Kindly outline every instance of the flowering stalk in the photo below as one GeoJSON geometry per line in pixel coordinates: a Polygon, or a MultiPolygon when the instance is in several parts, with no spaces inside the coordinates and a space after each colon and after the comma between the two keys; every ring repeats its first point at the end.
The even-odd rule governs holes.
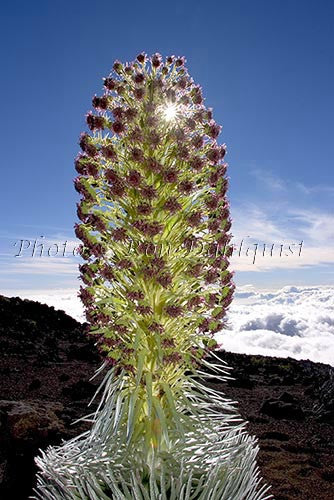
{"type": "Polygon", "coordinates": [[[114,63],[113,71],[104,81],[104,95],[92,99],[94,109],[85,117],[90,131],[80,136],[81,152],[76,159],[75,165],[78,175],[74,182],[81,199],[77,207],[79,223],[75,225],[75,234],[82,242],[79,253],[86,262],[80,266],[82,284],[79,294],[85,308],[89,329],[104,360],[101,370],[107,368],[102,399],[88,436],[76,439],[36,460],[42,471],[39,485],[54,496],[41,498],[213,498],[264,498],[266,488],[259,489],[254,459],[257,450],[253,440],[244,433],[244,423],[230,424],[237,419],[233,406],[203,383],[203,366],[225,381],[227,370],[207,360],[207,355],[218,347],[213,335],[225,327],[224,319],[233,295],[234,285],[228,266],[231,253],[229,204],[226,195],[228,183],[225,161],[226,147],[216,142],[222,128],[213,119],[212,109],[205,107],[201,89],[188,74],[183,57],[167,57],[164,62],[158,53],[149,59],[143,52],[130,64],[114,63]],[[81,474],[79,459],[74,459],[75,448],[91,474],[81,474]],[[238,494],[238,482],[242,480],[245,484],[238,494]]]}

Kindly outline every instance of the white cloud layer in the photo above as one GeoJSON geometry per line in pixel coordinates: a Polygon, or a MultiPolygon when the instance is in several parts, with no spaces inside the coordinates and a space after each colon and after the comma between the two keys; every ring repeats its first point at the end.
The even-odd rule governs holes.
{"type": "MultiPolygon", "coordinates": [[[[324,286],[303,287],[297,286],[290,286],[277,290],[257,291],[250,284],[238,288],[235,294],[235,299],[229,310],[228,317],[230,328],[217,334],[216,338],[227,351],[251,354],[260,354],[269,356],[290,357],[297,359],[309,359],[315,362],[329,363],[334,367],[334,287],[324,286]]],[[[85,321],[83,307],[77,295],[78,289],[35,290],[0,290],[4,296],[17,296],[39,301],[63,310],[80,322],[85,321]]]]}
{"type": "Polygon", "coordinates": [[[255,354],[303,359],[330,364],[334,366],[334,288],[326,286],[302,287],[287,286],[280,290],[263,292],[250,290],[250,287],[239,289],[235,295],[235,300],[230,307],[228,318],[231,329],[217,334],[217,339],[226,350],[240,353],[255,354]]]}

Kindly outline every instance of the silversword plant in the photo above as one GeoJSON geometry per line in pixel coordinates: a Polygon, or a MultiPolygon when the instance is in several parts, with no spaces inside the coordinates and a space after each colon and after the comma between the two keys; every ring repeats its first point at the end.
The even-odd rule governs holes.
{"type": "Polygon", "coordinates": [[[224,328],[226,311],[232,300],[234,285],[229,267],[231,222],[226,194],[228,185],[225,144],[219,145],[217,140],[222,128],[214,121],[212,109],[205,107],[201,89],[188,74],[184,57],[169,56],[164,60],[158,52],[149,58],[142,52],[133,63],[126,64],[116,61],[110,75],[104,79],[104,94],[93,98],[93,109],[85,116],[90,133],[83,133],[80,138],[81,151],[75,161],[76,172],[75,187],[81,198],[76,210],[80,223],[75,225],[76,236],[81,240],[80,253],[85,262],[80,267],[82,284],[79,294],[84,305],[89,329],[103,358],[103,364],[96,373],[106,372],[100,388],[101,398],[97,411],[83,419],[91,422],[91,430],[57,447],[50,447],[35,459],[39,469],[35,498],[49,499],[228,500],[260,500],[271,498],[265,485],[261,486],[256,462],[257,446],[255,439],[249,435],[232,402],[214,390],[211,378],[226,380],[230,369],[214,354],[218,345],[213,335],[224,328]]]}

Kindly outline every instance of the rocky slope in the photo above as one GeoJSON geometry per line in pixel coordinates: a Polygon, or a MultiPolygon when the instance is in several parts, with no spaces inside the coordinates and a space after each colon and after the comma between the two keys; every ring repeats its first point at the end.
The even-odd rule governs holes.
{"type": "MultiPolygon", "coordinates": [[[[4,500],[26,500],[31,493],[34,480],[35,470],[33,459],[39,448],[44,448],[49,444],[58,444],[88,428],[88,424],[82,423],[71,425],[74,420],[93,411],[96,404],[86,407],[101,379],[90,380],[100,362],[92,341],[88,342],[83,332],[84,327],[62,312],[36,302],[0,296],[0,497],[4,500]]],[[[234,354],[222,351],[219,355],[233,368],[233,380],[226,384],[212,383],[229,397],[238,403],[240,413],[248,422],[249,432],[258,436],[260,447],[258,460],[263,478],[272,485],[272,493],[276,500],[323,500],[333,498],[334,460],[334,371],[330,366],[306,361],[234,354]]]]}

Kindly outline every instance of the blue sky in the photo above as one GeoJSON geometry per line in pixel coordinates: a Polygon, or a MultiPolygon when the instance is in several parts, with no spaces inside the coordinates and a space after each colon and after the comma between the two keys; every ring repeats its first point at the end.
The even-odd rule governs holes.
{"type": "Polygon", "coordinates": [[[62,244],[66,239],[73,246],[77,196],[71,183],[75,175],[73,160],[78,150],[78,136],[85,127],[84,115],[90,108],[92,95],[102,92],[102,78],[108,74],[114,60],[132,61],[139,52],[185,55],[190,75],[202,86],[206,105],[213,107],[215,120],[224,126],[221,141],[227,143],[230,184],[229,195],[233,220],[232,232],[237,246],[244,239],[245,249],[275,244],[276,255],[260,257],[260,249],[254,264],[250,253],[233,257],[237,285],[272,288],[288,285],[314,285],[331,284],[334,280],[334,184],[332,143],[334,108],[334,34],[334,3],[329,1],[286,0],[280,1],[210,1],[128,2],[73,0],[23,2],[12,0],[2,6],[0,45],[2,68],[1,89],[3,118],[1,122],[2,160],[0,250],[0,292],[78,287],[77,259],[56,257],[31,258],[27,250],[22,258],[15,258],[20,239],[31,240],[30,251],[36,238],[44,237],[46,249],[53,243],[62,244]],[[302,240],[304,245],[300,256],[287,250],[289,244],[298,245],[302,240]],[[280,257],[277,252],[283,243],[285,252],[280,257]]]}

